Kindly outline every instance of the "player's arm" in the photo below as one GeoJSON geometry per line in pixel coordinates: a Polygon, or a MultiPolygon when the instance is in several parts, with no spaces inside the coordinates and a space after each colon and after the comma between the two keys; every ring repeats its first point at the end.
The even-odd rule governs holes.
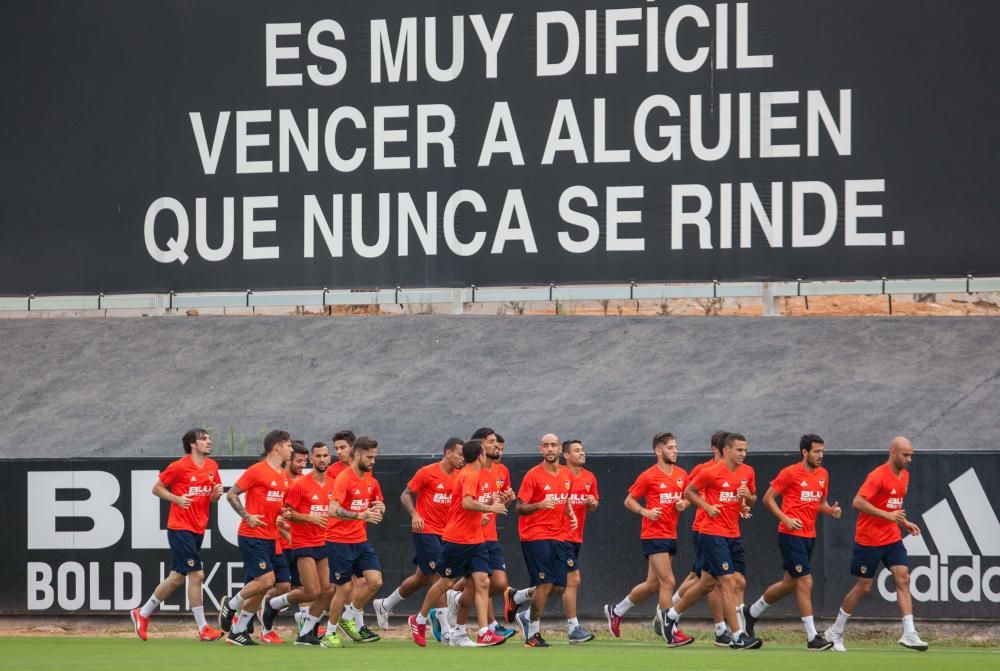
{"type": "Polygon", "coordinates": [[[904,526],[907,522],[905,514],[905,510],[901,509],[892,512],[883,510],[875,506],[859,493],[853,500],[853,507],[860,512],[876,517],[892,521],[904,526]]]}
{"type": "Polygon", "coordinates": [[[842,514],[842,510],[838,502],[835,502],[832,506],[828,504],[828,498],[824,495],[820,503],[818,510],[821,513],[832,517],[836,519],[840,518],[842,514]]]}
{"type": "Polygon", "coordinates": [[[626,509],[635,514],[651,520],[657,520],[662,515],[662,511],[660,508],[648,509],[644,507],[630,494],[628,494],[624,502],[626,509]]]}
{"type": "Polygon", "coordinates": [[[266,526],[266,522],[263,521],[260,516],[249,514],[245,509],[239,498],[239,494],[243,493],[238,484],[234,484],[226,494],[226,498],[230,505],[242,520],[244,520],[250,528],[254,528],[258,526],[266,526]]]}
{"type": "Polygon", "coordinates": [[[739,488],[736,491],[737,495],[741,497],[746,507],[749,508],[755,504],[758,498],[756,494],[751,492],[749,488],[746,484],[741,484],[739,488]]]}
{"type": "Polygon", "coordinates": [[[173,494],[158,478],[152,488],[152,493],[161,499],[185,509],[191,505],[191,499],[186,496],[180,496],[173,494]]]}
{"type": "Polygon", "coordinates": [[[400,501],[404,508],[411,518],[411,530],[414,532],[422,532],[425,522],[416,510],[415,503],[415,493],[407,486],[400,495],[400,501]]]}
{"type": "Polygon", "coordinates": [[[547,497],[535,503],[528,503],[518,499],[516,503],[515,510],[518,515],[530,515],[540,510],[552,510],[555,506],[555,500],[549,497],[547,497]]]}
{"type": "Polygon", "coordinates": [[[690,483],[685,489],[684,496],[689,502],[705,511],[709,516],[713,518],[719,515],[721,511],[716,505],[710,504],[700,495],[698,490],[694,483],[690,483]]]}
{"type": "Polygon", "coordinates": [[[334,501],[331,506],[334,517],[342,520],[353,521],[361,520],[367,523],[377,524],[381,522],[383,517],[380,509],[370,507],[363,511],[359,512],[348,510],[342,507],[339,502],[334,501]]]}
{"type": "Polygon", "coordinates": [[[764,494],[763,504],[787,529],[798,530],[802,528],[803,524],[801,520],[797,518],[791,518],[784,514],[777,502],[777,497],[782,495],[771,485],[764,494]]]}
{"type": "Polygon", "coordinates": [[[507,515],[507,510],[505,505],[496,501],[490,504],[485,504],[480,502],[473,496],[469,494],[464,494],[462,500],[462,507],[467,510],[478,512],[507,515]]]}

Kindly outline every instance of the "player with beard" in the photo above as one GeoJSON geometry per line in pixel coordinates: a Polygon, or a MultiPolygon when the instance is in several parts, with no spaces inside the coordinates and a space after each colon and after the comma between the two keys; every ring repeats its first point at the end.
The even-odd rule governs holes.
{"type": "Polygon", "coordinates": [[[920,528],[906,518],[903,502],[908,489],[909,469],[914,449],[910,439],[900,436],[891,440],[888,461],[869,473],[853,501],[853,506],[859,513],[856,525],[855,541],[851,563],[851,572],[858,580],[845,597],[835,622],[825,633],[825,638],[834,643],[834,651],[844,652],[843,633],[848,619],[862,600],[871,591],[880,562],[892,575],[895,583],[897,602],[902,615],[903,635],[898,642],[904,647],[924,652],[928,647],[915,630],[907,551],[902,542],[901,527],[912,535],[920,535],[920,528]]]}
{"type": "MultiPolygon", "coordinates": [[[[653,436],[652,447],[657,462],[641,473],[630,487],[624,503],[627,510],[643,517],[640,536],[642,549],[648,563],[647,580],[635,586],[623,600],[614,606],[608,604],[604,606],[610,632],[616,637],[620,637],[620,625],[625,614],[635,605],[654,595],[658,595],[658,607],[662,610],[670,608],[674,582],[672,559],[677,549],[677,525],[679,514],[690,505],[683,495],[688,482],[687,473],[677,465],[677,441],[673,434],[666,432],[653,436]],[[638,502],[644,498],[645,507],[638,502]]],[[[669,639],[664,637],[670,647],[685,646],[694,640],[677,628],[669,639]]]]}
{"type": "Polygon", "coordinates": [[[543,461],[527,472],[518,491],[516,509],[519,516],[518,530],[532,588],[530,608],[517,614],[515,618],[522,629],[526,647],[539,648],[550,647],[541,634],[541,621],[548,597],[562,595],[567,583],[568,556],[566,541],[579,525],[569,499],[572,477],[568,469],[558,463],[562,445],[556,435],[549,433],[542,437],[539,448],[543,461]]]}
{"type": "Polygon", "coordinates": [[[292,446],[290,435],[284,430],[273,430],[264,437],[264,450],[263,459],[246,470],[226,495],[227,500],[242,520],[238,530],[238,545],[243,559],[245,584],[242,590],[232,597],[223,600],[219,614],[220,627],[230,633],[226,643],[242,646],[258,645],[246,630],[265,594],[275,583],[274,561],[277,553],[278,523],[289,484],[283,464],[291,458],[292,446]],[[246,508],[238,497],[245,492],[246,508]]]}
{"type": "Polygon", "coordinates": [[[330,514],[338,520],[327,532],[327,548],[334,593],[330,606],[326,635],[320,640],[323,647],[342,647],[336,632],[338,626],[353,641],[363,643],[378,640],[378,636],[372,633],[373,638],[363,636],[357,627],[353,611],[361,611],[382,585],[381,563],[368,540],[366,524],[379,524],[383,519],[385,507],[379,484],[372,475],[379,444],[372,438],[361,436],[353,442],[351,467],[343,470],[334,482],[333,495],[330,505],[330,514]],[[352,576],[364,576],[368,590],[359,597],[352,597],[352,576]]]}
{"type": "MultiPolygon", "coordinates": [[[[332,597],[333,590],[329,580],[328,560],[325,551],[325,538],[329,505],[333,496],[333,482],[326,474],[330,459],[329,447],[324,443],[317,441],[310,450],[311,471],[309,475],[297,478],[291,487],[285,499],[285,507],[291,523],[291,545],[289,551],[285,553],[295,568],[293,579],[296,588],[287,593],[277,595],[265,600],[261,618],[263,631],[275,637],[273,627],[274,619],[279,612],[290,605],[314,602],[328,603],[332,597]]],[[[300,645],[320,645],[319,638],[315,635],[314,628],[320,618],[307,616],[295,644],[300,645]]],[[[298,453],[292,461],[297,461],[298,453]]]]}
{"type": "MultiPolygon", "coordinates": [[[[417,568],[387,598],[373,600],[373,606],[379,626],[383,629],[388,628],[388,619],[394,607],[404,599],[437,580],[436,563],[441,553],[442,542],[441,537],[450,512],[455,479],[465,463],[462,454],[463,440],[451,437],[445,444],[441,461],[420,468],[408,482],[399,499],[411,518],[411,529],[415,552],[413,562],[417,568]]],[[[443,598],[436,606],[445,606],[443,598]]],[[[440,621],[435,630],[439,631],[440,621]]]]}
{"type": "Polygon", "coordinates": [[[747,633],[755,636],[755,624],[767,608],[786,596],[795,593],[800,615],[807,634],[807,649],[811,651],[828,650],[833,644],[818,634],[814,624],[811,594],[813,584],[810,561],[816,537],[816,522],[819,512],[838,519],[842,512],[837,502],[831,507],[827,502],[829,487],[829,473],[822,466],[825,445],[821,436],[808,434],[801,437],[799,445],[801,461],[782,469],[771,483],[763,498],[764,505],[779,519],[778,540],[784,571],[783,579],[769,586],[763,594],[743,615],[747,633]],[[775,500],[781,496],[781,507],[775,500]]]}
{"type": "Polygon", "coordinates": [[[588,513],[596,510],[599,504],[599,495],[596,476],[584,467],[586,455],[582,442],[576,439],[563,442],[562,447],[563,457],[572,477],[569,500],[579,524],[567,540],[569,556],[568,562],[567,587],[562,596],[563,608],[567,618],[568,639],[571,644],[583,643],[593,639],[594,635],[581,626],[577,617],[577,596],[581,580],[581,574],[579,562],[580,552],[583,541],[585,524],[588,513]]]}
{"type": "Polygon", "coordinates": [[[752,506],[757,500],[754,469],[744,463],[747,452],[747,439],[740,434],[732,433],[727,436],[724,443],[722,460],[714,466],[705,469],[689,482],[685,490],[685,498],[705,511],[708,517],[702,528],[699,543],[701,579],[663,618],[663,637],[670,646],[677,631],[677,622],[684,611],[721,582],[725,618],[733,632],[731,647],[738,650],[759,649],[763,642],[744,631],[738,622],[736,610],[740,584],[734,573],[739,570],[745,574],[745,556],[739,524],[744,508],[752,506]]]}
{"type": "Polygon", "coordinates": [[[150,617],[163,601],[186,581],[188,598],[198,629],[198,638],[202,641],[215,641],[226,634],[209,626],[204,616],[203,593],[204,571],[200,551],[208,521],[210,504],[217,502],[224,492],[216,461],[209,458],[213,441],[205,429],[196,428],[186,432],[181,440],[185,456],[171,463],[160,474],[152,489],[153,494],[170,503],[167,531],[167,536],[171,551],[170,574],[156,588],[145,604],[130,613],[136,634],[145,642],[150,617]]]}

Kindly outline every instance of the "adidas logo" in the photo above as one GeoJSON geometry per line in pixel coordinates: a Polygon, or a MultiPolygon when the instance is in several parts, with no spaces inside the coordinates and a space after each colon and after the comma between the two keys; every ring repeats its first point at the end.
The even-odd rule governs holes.
{"type": "Polygon", "coordinates": [[[196,480],[197,480],[195,476],[191,476],[190,481],[192,482],[196,482],[196,480]]]}
{"type": "Polygon", "coordinates": [[[666,484],[662,482],[661,482],[659,486],[660,489],[663,489],[667,488],[666,484]]]}
{"type": "Polygon", "coordinates": [[[436,489],[442,490],[440,489],[445,489],[444,485],[442,483],[438,483],[437,487],[436,485],[436,489]]]}
{"type": "Polygon", "coordinates": [[[728,481],[724,481],[723,484],[724,487],[729,487],[731,486],[729,482],[728,484],[728,481]]]}
{"type": "Polygon", "coordinates": [[[544,488],[544,491],[550,491],[551,489],[551,488],[547,483],[544,488]]]}
{"type": "Polygon", "coordinates": [[[809,486],[808,485],[807,481],[804,480],[799,484],[803,487],[809,486]]]}
{"type": "Polygon", "coordinates": [[[319,499],[318,495],[314,494],[312,497],[312,500],[319,500],[319,499]]]}
{"type": "MultiPolygon", "coordinates": [[[[949,483],[949,488],[969,534],[965,534],[948,499],[943,499],[923,513],[920,525],[923,531],[920,536],[904,536],[903,543],[910,558],[929,557],[928,565],[911,566],[911,593],[914,599],[923,602],[978,602],[984,599],[994,603],[1000,603],[1000,566],[996,563],[983,569],[982,557],[1000,557],[1000,520],[974,469],[971,468],[949,483]],[[951,558],[963,558],[960,566],[948,567],[951,558]],[[935,555],[928,545],[928,537],[937,551],[935,555]],[[970,540],[974,543],[978,554],[971,548],[970,540]]],[[[888,570],[883,569],[877,577],[878,592],[888,601],[897,601],[893,582],[888,570]]]]}
{"type": "Polygon", "coordinates": [[[895,495],[897,494],[897,490],[893,489],[892,489],[890,493],[890,494],[895,495]]]}
{"type": "Polygon", "coordinates": [[[356,495],[360,495],[360,490],[358,489],[356,489],[354,493],[356,495]]]}
{"type": "Polygon", "coordinates": [[[272,486],[277,486],[277,485],[276,481],[272,480],[271,485],[272,486]]]}

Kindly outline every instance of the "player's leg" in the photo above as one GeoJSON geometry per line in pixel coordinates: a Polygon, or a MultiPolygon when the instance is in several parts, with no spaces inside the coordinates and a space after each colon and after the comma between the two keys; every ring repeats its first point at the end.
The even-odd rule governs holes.
{"type": "Polygon", "coordinates": [[[411,534],[414,545],[414,555],[413,562],[415,566],[414,572],[405,578],[393,592],[385,598],[373,600],[373,608],[380,628],[387,629],[389,617],[400,602],[429,585],[436,576],[434,566],[440,555],[441,545],[440,535],[432,534],[415,533],[411,534]]]}
{"type": "Polygon", "coordinates": [[[353,568],[354,576],[363,578],[364,589],[359,589],[356,582],[352,594],[352,599],[345,607],[345,611],[340,623],[341,628],[356,642],[368,643],[380,640],[380,636],[365,626],[363,618],[364,607],[370,602],[381,588],[383,583],[382,568],[378,557],[370,543],[365,542],[357,545],[353,568]]]}
{"type": "Polygon", "coordinates": [[[910,590],[910,576],[905,549],[902,549],[902,543],[899,543],[899,547],[885,559],[886,566],[892,574],[895,582],[897,600],[902,618],[903,634],[898,642],[905,647],[921,651],[927,650],[928,645],[920,639],[914,625],[912,596],[910,590]]]}

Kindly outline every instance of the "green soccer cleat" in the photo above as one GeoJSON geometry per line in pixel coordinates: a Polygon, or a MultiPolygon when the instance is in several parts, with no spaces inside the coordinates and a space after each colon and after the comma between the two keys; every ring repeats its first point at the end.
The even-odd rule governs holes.
{"type": "Polygon", "coordinates": [[[336,633],[328,633],[319,641],[322,648],[342,648],[343,646],[341,641],[336,633]]]}
{"type": "Polygon", "coordinates": [[[354,642],[363,642],[363,636],[359,631],[353,619],[340,619],[338,624],[340,629],[354,642]]]}

